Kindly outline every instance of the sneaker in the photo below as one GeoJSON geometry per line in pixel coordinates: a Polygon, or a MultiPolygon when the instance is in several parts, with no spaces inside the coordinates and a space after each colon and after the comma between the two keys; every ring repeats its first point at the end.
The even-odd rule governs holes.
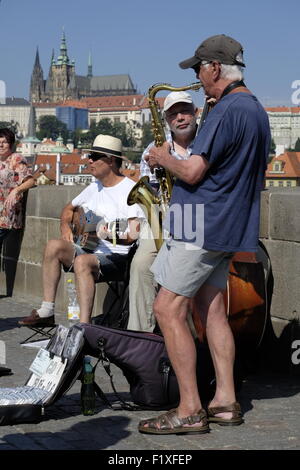
{"type": "Polygon", "coordinates": [[[18,320],[18,324],[21,326],[54,326],[55,324],[55,320],[54,315],[53,315],[49,317],[40,317],[36,309],[33,309],[30,315],[26,317],[19,321],[18,320]]]}

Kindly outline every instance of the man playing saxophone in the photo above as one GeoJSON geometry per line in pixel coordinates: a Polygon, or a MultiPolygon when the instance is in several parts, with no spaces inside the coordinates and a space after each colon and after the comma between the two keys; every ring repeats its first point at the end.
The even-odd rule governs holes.
{"type": "MultiPolygon", "coordinates": [[[[141,231],[139,242],[139,247],[131,263],[129,294],[129,316],[128,329],[135,330],[152,332],[155,326],[155,320],[153,310],[153,304],[156,293],[156,285],[150,268],[157,254],[157,250],[151,232],[149,224],[145,221],[141,231]]],[[[196,122],[197,114],[197,109],[193,102],[191,95],[184,91],[176,91],[168,94],[164,102],[163,113],[167,128],[166,137],[170,147],[172,156],[177,159],[187,159],[191,154],[193,141],[196,134],[197,126],[196,122]]],[[[141,177],[148,176],[152,186],[157,189],[159,185],[155,172],[151,172],[150,168],[145,159],[155,142],[151,142],[144,152],[141,159],[140,170],[141,177]]]]}
{"type": "Polygon", "coordinates": [[[194,142],[192,154],[188,160],[180,161],[172,157],[168,143],[150,149],[148,160],[151,167],[161,166],[176,176],[168,217],[171,236],[163,245],[151,269],[161,287],[154,304],[154,312],[164,337],[169,357],[178,380],[180,395],[179,407],[153,419],[143,420],[138,427],[140,432],[157,434],[204,433],[209,431],[209,422],[225,426],[238,425],[243,422],[240,405],[236,400],[233,373],[235,350],[233,335],[227,320],[223,296],[226,285],[230,261],[234,252],[245,251],[257,252],[260,214],[260,192],[263,188],[263,184],[270,143],[270,132],[267,114],[256,98],[243,82],[243,49],[240,43],[225,35],[218,35],[206,39],[196,50],[194,56],[180,63],[181,68],[193,68],[202,84],[206,95],[216,99],[216,104],[207,117],[194,142]],[[216,375],[216,391],[207,411],[203,409],[197,386],[196,373],[196,354],[194,342],[187,321],[190,299],[196,295],[197,299],[216,375]]]}

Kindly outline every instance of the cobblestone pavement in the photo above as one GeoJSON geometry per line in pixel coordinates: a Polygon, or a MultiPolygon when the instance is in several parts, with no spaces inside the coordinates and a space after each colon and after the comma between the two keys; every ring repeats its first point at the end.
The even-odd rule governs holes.
{"type": "MultiPolygon", "coordinates": [[[[99,450],[122,451],[150,450],[163,451],[170,450],[177,451],[200,450],[263,450],[300,449],[300,387],[299,378],[265,373],[249,377],[244,381],[239,397],[245,417],[245,425],[228,428],[211,424],[211,433],[202,435],[170,435],[160,436],[140,434],[137,430],[138,421],[147,417],[155,417],[156,412],[139,411],[109,410],[98,400],[97,414],[88,418],[81,415],[79,403],[80,384],[78,380],[65,396],[46,410],[46,417],[38,424],[22,424],[0,427],[0,450],[99,450]]],[[[18,328],[17,323],[18,319],[29,314],[31,307],[9,298],[0,298],[0,339],[6,343],[6,366],[12,369],[13,375],[0,378],[0,387],[20,386],[24,384],[29,375],[28,369],[38,350],[23,347],[19,344],[31,333],[26,327],[18,328]]],[[[113,371],[117,389],[125,399],[129,399],[127,383],[119,370],[114,366],[113,371]]],[[[97,367],[97,380],[110,399],[114,399],[106,374],[97,367]]],[[[64,316],[60,313],[56,318],[57,323],[66,324],[64,316]]]]}

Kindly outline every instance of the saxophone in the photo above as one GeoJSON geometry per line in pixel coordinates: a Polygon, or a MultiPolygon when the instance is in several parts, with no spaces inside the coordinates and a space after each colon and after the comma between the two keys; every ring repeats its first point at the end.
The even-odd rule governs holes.
{"type": "MultiPolygon", "coordinates": [[[[163,237],[162,220],[170,201],[173,185],[173,178],[171,174],[162,167],[156,170],[156,176],[159,182],[159,192],[157,193],[152,187],[149,182],[149,178],[145,176],[140,179],[132,189],[128,195],[127,204],[130,205],[137,203],[141,205],[144,211],[153,234],[157,251],[159,250],[163,242],[163,237]]],[[[148,100],[152,118],[152,126],[154,137],[154,142],[157,147],[162,146],[166,139],[163,125],[157,103],[155,99],[156,93],[162,90],[174,91],[199,90],[202,86],[201,82],[197,82],[186,86],[180,87],[174,87],[166,83],[156,84],[151,87],[148,91],[148,100]]]]}

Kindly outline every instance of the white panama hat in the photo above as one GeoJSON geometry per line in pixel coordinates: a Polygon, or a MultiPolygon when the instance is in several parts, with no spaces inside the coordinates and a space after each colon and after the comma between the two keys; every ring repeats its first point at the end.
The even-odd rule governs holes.
{"type": "Polygon", "coordinates": [[[98,134],[94,140],[92,148],[88,149],[83,149],[84,152],[97,153],[101,153],[120,158],[124,160],[129,160],[124,156],[122,154],[122,141],[118,138],[106,135],[98,134]]]}

